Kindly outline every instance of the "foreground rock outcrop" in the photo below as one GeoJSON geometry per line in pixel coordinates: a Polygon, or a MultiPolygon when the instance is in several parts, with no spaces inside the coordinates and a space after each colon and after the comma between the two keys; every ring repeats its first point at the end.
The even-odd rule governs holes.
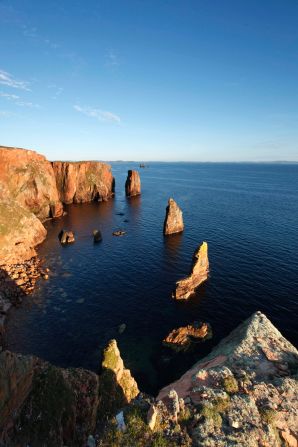
{"type": "Polygon", "coordinates": [[[134,196],[142,194],[141,193],[141,184],[140,177],[138,172],[134,170],[128,170],[128,173],[125,185],[125,188],[126,196],[130,197],[134,196]]]}
{"type": "Polygon", "coordinates": [[[139,392],[136,382],[132,377],[129,370],[125,368],[115,341],[113,339],[104,352],[103,371],[100,376],[90,371],[75,368],[67,369],[59,368],[32,356],[25,356],[6,351],[0,352],[0,445],[7,447],[24,446],[39,447],[60,447],[64,446],[81,447],[86,445],[88,438],[94,439],[98,422],[105,420],[111,409],[116,410],[131,401],[139,392]]]}
{"type": "Polygon", "coordinates": [[[65,204],[107,200],[114,195],[115,180],[112,174],[110,165],[100,162],[93,161],[71,162],[66,162],[56,161],[52,163],[53,170],[56,180],[57,188],[60,200],[65,204]]]}
{"type": "Polygon", "coordinates": [[[161,390],[154,405],[162,423],[175,425],[175,419],[186,428],[193,446],[223,447],[230,446],[246,447],[275,446],[297,446],[298,432],[298,385],[297,381],[298,365],[298,350],[289,343],[262,313],[257,312],[236,329],[215,348],[208,356],[197,363],[178,380],[161,390]],[[177,395],[175,412],[171,400],[174,391],[177,395]]]}
{"type": "Polygon", "coordinates": [[[176,287],[173,293],[173,298],[178,299],[186,299],[190,297],[194,292],[197,287],[202,283],[207,280],[209,271],[208,248],[207,242],[203,242],[201,246],[195,251],[193,258],[193,263],[190,275],[188,277],[181,280],[176,283],[176,287]]]}
{"type": "Polygon", "coordinates": [[[31,356],[23,356],[6,351],[0,353],[0,388],[1,392],[0,407],[0,442],[7,447],[24,446],[29,445],[33,447],[48,446],[80,446],[85,445],[88,435],[94,431],[95,427],[98,403],[99,399],[98,395],[99,377],[94,373],[81,369],[60,369],[31,356]]]}
{"type": "Polygon", "coordinates": [[[169,235],[182,232],[184,229],[183,216],[182,211],[175,201],[174,199],[170,198],[168,201],[168,205],[166,209],[166,214],[164,224],[164,230],[163,228],[164,235],[169,235]]]}
{"type": "Polygon", "coordinates": [[[42,155],[30,150],[16,148],[0,147],[0,191],[3,200],[11,201],[12,200],[34,214],[42,221],[48,217],[60,217],[63,213],[63,208],[59,198],[54,174],[51,163],[42,155]]]}

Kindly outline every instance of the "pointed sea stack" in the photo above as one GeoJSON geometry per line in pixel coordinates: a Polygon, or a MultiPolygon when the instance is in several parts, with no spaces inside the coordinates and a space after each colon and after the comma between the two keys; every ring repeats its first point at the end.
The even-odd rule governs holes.
{"type": "Polygon", "coordinates": [[[197,287],[202,283],[207,280],[208,276],[209,269],[208,250],[208,246],[207,242],[203,242],[201,246],[195,251],[193,258],[193,264],[191,272],[188,277],[176,282],[176,288],[172,296],[176,299],[188,299],[190,295],[192,295],[197,287]]]}
{"type": "Polygon", "coordinates": [[[141,184],[140,177],[138,172],[133,170],[128,170],[128,173],[125,185],[125,188],[126,196],[130,197],[134,196],[142,194],[141,193],[141,184]]]}
{"type": "Polygon", "coordinates": [[[182,232],[184,230],[183,215],[182,211],[172,197],[168,201],[168,205],[166,209],[166,215],[164,223],[164,230],[163,228],[164,235],[169,235],[182,232]]]}
{"type": "Polygon", "coordinates": [[[113,414],[136,397],[139,393],[138,385],[132,376],[130,370],[125,368],[124,364],[119,351],[116,340],[110,340],[103,352],[102,367],[102,372],[100,376],[99,395],[99,415],[104,417],[108,414],[109,415],[113,414]]]}

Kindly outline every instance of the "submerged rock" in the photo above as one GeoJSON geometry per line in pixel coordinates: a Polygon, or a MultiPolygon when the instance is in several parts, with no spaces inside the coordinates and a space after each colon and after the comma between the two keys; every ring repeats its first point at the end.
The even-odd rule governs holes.
{"type": "Polygon", "coordinates": [[[94,230],[93,232],[94,242],[101,242],[102,240],[102,235],[100,231],[98,230],[94,230]]]}
{"type": "Polygon", "coordinates": [[[127,324],[123,323],[119,325],[118,330],[119,334],[121,334],[125,331],[126,327],[126,325],[127,324]]]}
{"type": "Polygon", "coordinates": [[[75,242],[75,240],[74,233],[71,231],[61,230],[61,231],[58,236],[61,244],[67,244],[75,242]]]}
{"type": "Polygon", "coordinates": [[[194,322],[192,324],[172,330],[169,334],[163,341],[164,345],[173,349],[177,351],[186,351],[190,347],[193,342],[200,341],[204,341],[212,336],[211,331],[210,325],[206,323],[202,323],[194,322]]]}
{"type": "Polygon", "coordinates": [[[164,223],[164,230],[163,228],[164,235],[168,235],[182,232],[184,229],[183,216],[182,211],[175,201],[171,197],[168,201],[168,205],[166,209],[166,215],[164,223]]]}
{"type": "Polygon", "coordinates": [[[193,264],[190,275],[188,277],[176,282],[176,287],[173,293],[173,298],[178,299],[186,299],[193,294],[196,288],[203,282],[207,280],[209,271],[208,248],[207,242],[203,242],[201,246],[195,251],[193,258],[193,264]]]}
{"type": "Polygon", "coordinates": [[[141,193],[141,184],[140,177],[138,172],[133,170],[128,170],[128,173],[125,185],[125,188],[126,196],[130,197],[133,196],[140,195],[141,193]]]}

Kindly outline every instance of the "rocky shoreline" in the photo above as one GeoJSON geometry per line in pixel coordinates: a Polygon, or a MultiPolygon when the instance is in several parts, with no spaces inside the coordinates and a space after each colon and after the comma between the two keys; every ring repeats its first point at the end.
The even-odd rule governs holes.
{"type": "Polygon", "coordinates": [[[49,270],[47,267],[43,267],[43,263],[38,256],[35,256],[30,259],[16,264],[8,264],[0,265],[0,347],[3,345],[4,339],[6,318],[11,307],[14,306],[20,305],[25,297],[33,292],[37,282],[41,277],[45,280],[49,279],[49,270]]]}

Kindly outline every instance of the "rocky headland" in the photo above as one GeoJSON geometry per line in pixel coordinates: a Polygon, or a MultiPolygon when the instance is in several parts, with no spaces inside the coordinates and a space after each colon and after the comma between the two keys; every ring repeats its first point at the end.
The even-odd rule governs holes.
{"type": "Polygon", "coordinates": [[[166,214],[164,224],[164,230],[163,228],[164,235],[169,235],[182,232],[184,230],[183,215],[182,211],[173,198],[168,199],[168,205],[166,209],[166,214]]]}
{"type": "Polygon", "coordinates": [[[125,185],[125,189],[126,195],[127,197],[131,197],[136,196],[141,194],[141,184],[140,177],[138,172],[134,170],[128,170],[128,173],[125,185]]]}
{"type": "Polygon", "coordinates": [[[77,203],[83,203],[93,201],[100,201],[107,200],[114,195],[115,181],[111,171],[110,165],[100,162],[93,161],[73,162],[68,162],[54,161],[52,165],[56,181],[59,198],[64,204],[77,203]]]}
{"type": "Polygon", "coordinates": [[[4,329],[4,323],[7,312],[10,306],[21,301],[22,297],[33,290],[38,277],[42,276],[47,280],[47,275],[40,265],[35,248],[45,240],[47,232],[43,224],[44,221],[50,218],[57,218],[63,215],[63,203],[81,202],[106,200],[114,195],[114,180],[110,165],[99,162],[50,162],[42,155],[30,150],[0,146],[0,277],[1,281],[0,290],[0,311],[1,317],[0,344],[4,329]]]}
{"type": "Polygon", "coordinates": [[[201,246],[199,246],[193,256],[193,262],[191,271],[189,276],[181,280],[176,283],[176,287],[173,293],[173,298],[178,299],[188,299],[194,292],[197,287],[202,283],[207,280],[209,271],[208,248],[207,242],[203,242],[201,246]]]}

